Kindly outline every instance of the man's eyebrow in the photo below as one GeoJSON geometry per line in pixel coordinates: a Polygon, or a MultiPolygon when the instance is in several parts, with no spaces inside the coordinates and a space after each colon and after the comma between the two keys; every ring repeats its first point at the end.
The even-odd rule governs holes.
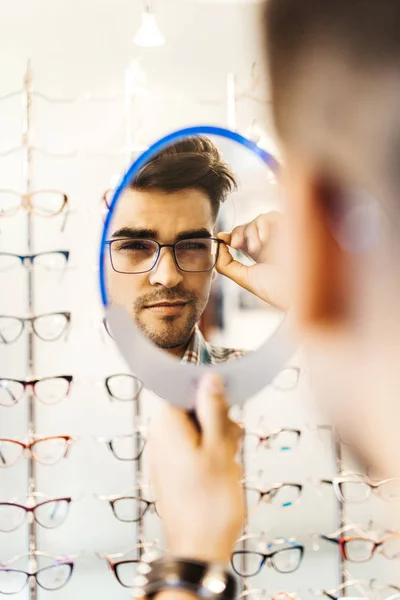
{"type": "Polygon", "coordinates": [[[185,231],[178,234],[176,238],[176,242],[187,239],[204,238],[211,238],[212,236],[208,229],[204,228],[199,228],[201,229],[197,229],[185,231]]]}
{"type": "Polygon", "coordinates": [[[113,233],[111,237],[115,239],[116,238],[144,239],[153,239],[153,240],[157,239],[158,232],[156,230],[143,228],[137,229],[129,227],[122,227],[113,233]]]}

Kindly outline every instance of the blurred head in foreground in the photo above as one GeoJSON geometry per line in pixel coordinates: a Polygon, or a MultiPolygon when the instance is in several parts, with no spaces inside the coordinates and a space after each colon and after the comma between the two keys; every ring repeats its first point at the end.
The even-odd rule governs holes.
{"type": "Polygon", "coordinates": [[[351,439],[365,462],[379,468],[380,473],[400,476],[400,0],[268,0],[266,23],[275,124],[282,142],[288,205],[287,217],[293,308],[310,363],[316,394],[346,437],[351,439]]]}

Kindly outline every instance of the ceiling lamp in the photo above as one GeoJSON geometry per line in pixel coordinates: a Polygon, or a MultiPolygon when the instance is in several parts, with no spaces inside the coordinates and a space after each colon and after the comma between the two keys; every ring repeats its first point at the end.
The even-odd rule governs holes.
{"type": "Polygon", "coordinates": [[[137,46],[146,47],[155,47],[163,45],[165,42],[165,38],[159,29],[155,18],[155,14],[151,6],[150,0],[144,0],[144,7],[142,17],[142,22],[139,30],[134,38],[134,42],[137,46]]]}

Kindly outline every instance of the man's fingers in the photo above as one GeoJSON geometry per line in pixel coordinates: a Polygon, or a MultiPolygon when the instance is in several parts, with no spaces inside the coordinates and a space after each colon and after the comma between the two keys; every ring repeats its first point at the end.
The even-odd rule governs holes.
{"type": "Polygon", "coordinates": [[[179,445],[182,449],[196,446],[199,438],[199,434],[194,423],[186,412],[166,403],[163,403],[156,417],[153,419],[149,433],[148,444],[150,451],[153,447],[168,446],[172,438],[175,445],[179,445]]]}
{"type": "Polygon", "coordinates": [[[240,250],[247,253],[247,246],[245,233],[246,225],[242,225],[234,228],[231,234],[230,246],[235,249],[240,250]]]}
{"type": "Polygon", "coordinates": [[[217,272],[224,276],[225,276],[232,280],[243,288],[248,289],[248,267],[235,260],[234,260],[227,247],[221,244],[221,246],[216,267],[217,272]]]}
{"type": "Polygon", "coordinates": [[[229,245],[231,244],[231,240],[232,234],[230,233],[225,232],[221,232],[217,234],[217,239],[219,239],[225,242],[225,243],[229,245]]]}
{"type": "Polygon", "coordinates": [[[259,232],[257,224],[257,220],[252,220],[245,228],[244,235],[246,240],[247,252],[252,258],[256,260],[262,249],[263,245],[260,239],[259,232]]]}
{"type": "Polygon", "coordinates": [[[228,415],[228,406],[224,390],[224,384],[221,376],[214,374],[207,374],[201,381],[197,396],[196,413],[202,429],[202,438],[205,445],[213,445],[221,441],[221,437],[225,435],[230,423],[228,415]]]}
{"type": "Polygon", "coordinates": [[[232,456],[235,457],[238,453],[243,436],[244,432],[243,428],[236,423],[232,421],[230,421],[227,434],[231,440],[232,456]]]}

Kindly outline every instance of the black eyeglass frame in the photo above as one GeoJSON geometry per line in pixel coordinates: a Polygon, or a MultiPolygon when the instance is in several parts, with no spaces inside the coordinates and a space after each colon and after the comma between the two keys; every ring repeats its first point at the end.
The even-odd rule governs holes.
{"type": "MultiPolygon", "coordinates": [[[[127,402],[136,401],[139,397],[143,389],[143,383],[138,378],[131,374],[123,373],[117,373],[107,377],[104,382],[107,393],[111,399],[116,400],[123,402],[127,402]],[[112,393],[111,388],[111,384],[113,379],[121,376],[130,378],[133,382],[134,381],[138,383],[138,391],[133,395],[135,396],[127,400],[119,397],[112,393]]],[[[106,329],[107,333],[111,336],[111,334],[107,327],[107,323],[105,320],[104,325],[106,329]]]]}
{"type": "Polygon", "coordinates": [[[130,238],[120,238],[113,240],[109,240],[105,242],[109,249],[109,255],[111,266],[116,273],[135,275],[144,274],[152,271],[158,263],[162,248],[172,248],[172,252],[175,264],[180,271],[190,273],[204,273],[212,271],[214,269],[219,257],[219,249],[221,244],[228,245],[224,241],[214,237],[205,238],[191,238],[180,240],[174,244],[161,244],[155,240],[137,238],[137,240],[130,238]],[[114,267],[112,255],[112,244],[116,242],[120,242],[122,241],[142,241],[151,242],[157,245],[158,249],[153,266],[145,271],[133,272],[119,271],[114,267]],[[215,260],[213,266],[205,270],[197,271],[182,269],[178,262],[176,254],[176,246],[185,242],[196,240],[203,240],[201,241],[209,240],[217,243],[217,251],[215,255],[215,260]]]}
{"type": "Polygon", "coordinates": [[[268,560],[271,566],[279,573],[286,574],[292,573],[298,570],[302,562],[304,554],[304,546],[296,544],[290,547],[281,548],[267,554],[258,551],[246,550],[242,550],[234,551],[231,556],[231,565],[235,573],[241,577],[246,578],[250,578],[259,574],[268,560]],[[257,571],[249,575],[245,575],[237,570],[234,564],[234,556],[245,556],[250,554],[259,556],[261,558],[259,566],[257,571]],[[297,566],[293,569],[289,571],[282,571],[277,568],[274,558],[276,555],[290,550],[298,550],[300,554],[297,566]]]}
{"type": "Polygon", "coordinates": [[[142,456],[144,451],[147,444],[147,439],[138,431],[132,434],[120,435],[110,439],[105,440],[106,445],[114,457],[116,459],[122,462],[137,462],[142,456]],[[114,445],[117,440],[122,438],[135,437],[135,442],[142,445],[137,447],[137,451],[134,458],[122,458],[118,456],[114,445]]]}

